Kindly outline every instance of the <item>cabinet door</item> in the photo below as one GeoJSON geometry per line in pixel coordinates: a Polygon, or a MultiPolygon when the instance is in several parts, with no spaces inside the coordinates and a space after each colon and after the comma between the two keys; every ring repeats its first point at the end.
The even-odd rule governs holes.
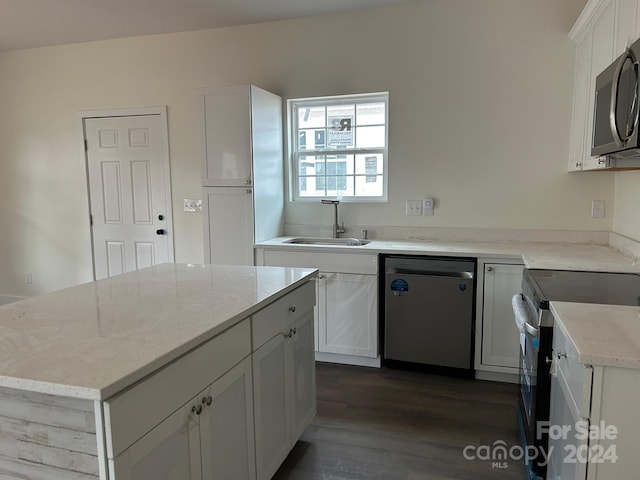
{"type": "Polygon", "coordinates": [[[197,405],[198,399],[194,399],[168,417],[161,423],[117,457],[111,463],[111,477],[117,480],[201,480],[199,421],[199,416],[191,410],[197,405]]]}
{"type": "Polygon", "coordinates": [[[594,88],[596,76],[602,72],[613,61],[614,33],[615,15],[614,17],[615,4],[614,0],[605,0],[597,13],[592,29],[593,29],[590,81],[587,109],[587,120],[585,130],[585,150],[584,159],[591,158],[592,131],[593,133],[594,88]]]}
{"type": "Polygon", "coordinates": [[[616,17],[615,34],[614,57],[622,54],[626,49],[637,37],[637,22],[638,0],[617,0],[616,17]]]}
{"type": "Polygon", "coordinates": [[[290,402],[291,376],[289,372],[290,361],[287,360],[289,339],[283,335],[279,334],[260,347],[253,355],[253,383],[255,427],[256,461],[257,479],[262,480],[267,480],[271,478],[289,452],[291,444],[290,411],[290,402]]]}
{"type": "Polygon", "coordinates": [[[203,186],[243,186],[252,184],[251,165],[250,86],[227,86],[204,89],[203,98],[204,136],[204,155],[202,177],[203,186]]]}
{"type": "Polygon", "coordinates": [[[201,449],[203,480],[255,480],[255,463],[251,359],[247,358],[211,385],[200,397],[203,410],[200,420],[201,449]]]}
{"type": "Polygon", "coordinates": [[[322,352],[363,356],[375,358],[378,354],[377,335],[377,277],[373,275],[364,275],[337,273],[326,273],[322,272],[320,282],[318,336],[318,350],[322,352]]]}
{"type": "Polygon", "coordinates": [[[581,170],[582,165],[585,158],[590,156],[590,150],[586,151],[591,142],[586,137],[586,131],[588,112],[588,106],[590,102],[592,84],[590,72],[591,72],[592,32],[592,28],[587,28],[587,30],[579,40],[576,46],[574,81],[574,92],[570,144],[570,154],[568,170],[573,171],[581,170]]]}
{"type": "Polygon", "coordinates": [[[253,265],[254,261],[253,247],[254,243],[253,226],[253,204],[252,189],[242,188],[216,187],[205,187],[203,191],[203,199],[204,243],[205,263],[224,265],[253,265]]]}
{"type": "Polygon", "coordinates": [[[313,419],[316,413],[315,355],[314,350],[314,318],[313,311],[310,311],[294,323],[295,333],[291,338],[292,358],[292,394],[291,413],[292,441],[297,441],[313,419]]]}
{"type": "Polygon", "coordinates": [[[513,373],[517,373],[519,365],[519,332],[515,324],[511,300],[513,296],[521,291],[523,265],[497,264],[485,264],[484,271],[484,284],[482,322],[482,364],[513,369],[513,373]]]}
{"type": "MultiPolygon", "coordinates": [[[[561,373],[552,376],[551,383],[550,424],[554,429],[554,435],[550,435],[549,444],[549,450],[550,454],[547,475],[547,480],[586,480],[587,466],[586,456],[588,453],[588,439],[576,438],[576,421],[589,422],[580,417],[575,410],[570,399],[567,386],[561,373]],[[559,434],[562,428],[566,430],[566,434],[559,434]]],[[[584,425],[585,429],[589,427],[588,423],[584,425]]]]}

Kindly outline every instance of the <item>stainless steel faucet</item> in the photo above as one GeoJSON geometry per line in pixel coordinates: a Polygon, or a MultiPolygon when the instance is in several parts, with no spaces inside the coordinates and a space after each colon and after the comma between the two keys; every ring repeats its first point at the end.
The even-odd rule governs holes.
{"type": "Polygon", "coordinates": [[[334,215],[333,234],[333,238],[339,238],[339,234],[343,233],[345,232],[344,223],[340,227],[338,217],[338,206],[341,202],[338,200],[321,200],[321,204],[327,204],[334,205],[334,215]]]}

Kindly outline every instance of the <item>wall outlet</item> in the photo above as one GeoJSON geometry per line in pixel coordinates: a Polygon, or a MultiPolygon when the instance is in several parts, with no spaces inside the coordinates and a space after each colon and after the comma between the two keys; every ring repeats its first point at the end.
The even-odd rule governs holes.
{"type": "Polygon", "coordinates": [[[594,218],[605,218],[605,201],[603,200],[593,200],[592,203],[592,208],[591,217],[594,218]]]}
{"type": "Polygon", "coordinates": [[[422,201],[422,215],[425,216],[433,216],[434,214],[434,205],[435,203],[433,198],[427,198],[422,201]]]}
{"type": "Polygon", "coordinates": [[[198,199],[199,200],[191,199],[183,199],[183,208],[185,212],[198,212],[202,211],[202,200],[198,199]]]}
{"type": "Polygon", "coordinates": [[[406,203],[406,215],[409,216],[418,216],[422,215],[422,201],[420,200],[407,200],[406,203]]]}

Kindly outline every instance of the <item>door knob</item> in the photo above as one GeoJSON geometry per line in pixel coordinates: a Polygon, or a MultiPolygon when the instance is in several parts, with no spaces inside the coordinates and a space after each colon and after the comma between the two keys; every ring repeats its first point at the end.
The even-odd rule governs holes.
{"type": "Polygon", "coordinates": [[[164,235],[166,234],[166,230],[164,229],[158,229],[157,231],[156,229],[156,234],[159,235],[164,235]]]}

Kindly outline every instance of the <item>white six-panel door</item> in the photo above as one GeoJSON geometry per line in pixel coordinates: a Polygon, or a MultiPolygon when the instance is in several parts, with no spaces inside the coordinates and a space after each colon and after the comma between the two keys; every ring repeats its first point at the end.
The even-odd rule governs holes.
{"type": "Polygon", "coordinates": [[[137,115],[99,118],[84,118],[84,127],[87,150],[87,159],[95,277],[100,279],[161,263],[173,261],[173,246],[170,219],[170,204],[168,192],[168,172],[165,148],[166,141],[162,115],[137,115]]]}

